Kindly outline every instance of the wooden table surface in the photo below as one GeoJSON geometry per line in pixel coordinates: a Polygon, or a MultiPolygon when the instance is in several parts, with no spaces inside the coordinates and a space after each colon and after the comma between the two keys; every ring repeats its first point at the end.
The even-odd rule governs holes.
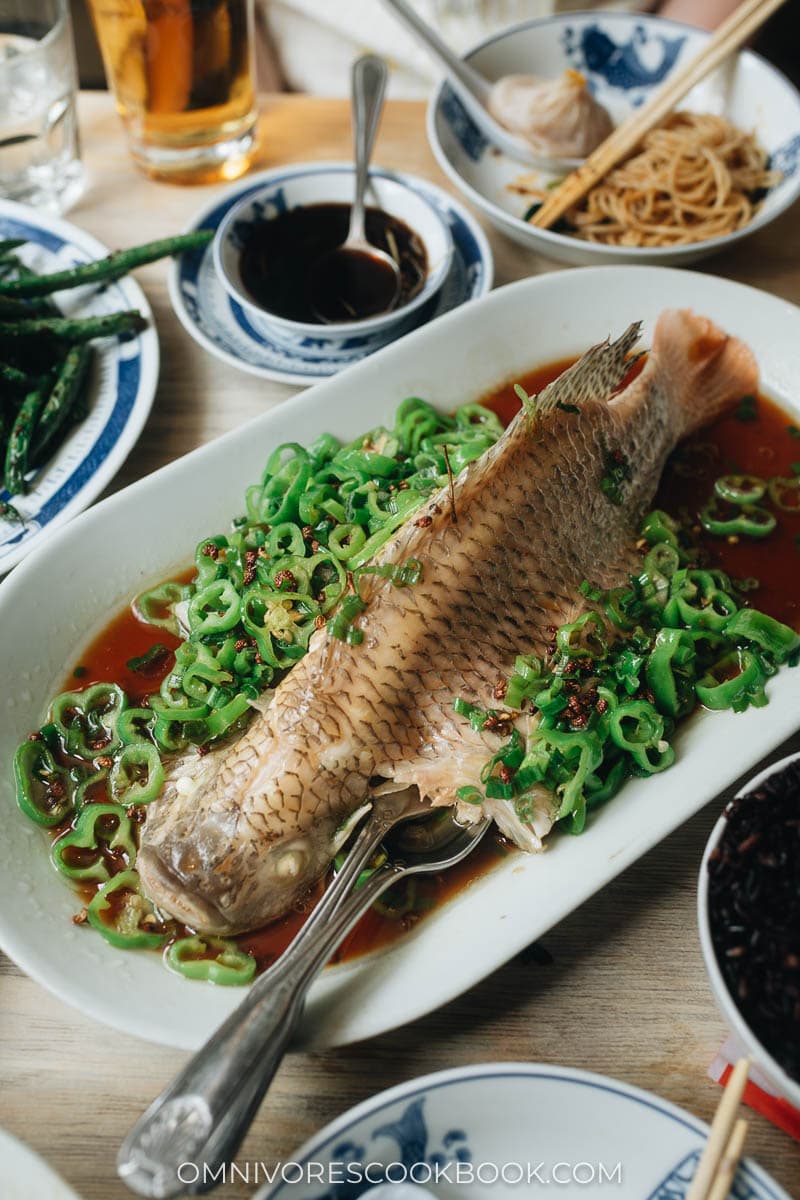
{"type": "MultiPolygon", "coordinates": [[[[695,927],[696,879],[702,848],[720,807],[715,802],[546,936],[541,943],[550,956],[527,950],[463,997],[407,1027],[352,1048],[287,1057],[238,1161],[285,1161],[297,1145],[346,1109],[385,1088],[433,1070],[478,1062],[503,1060],[540,1061],[599,1071],[653,1091],[707,1120],[720,1095],[705,1073],[725,1034],[706,981],[695,927]]],[[[39,1151],[85,1200],[119,1200],[130,1195],[114,1175],[117,1146],[132,1122],[184,1062],[186,1055],[115,1033],[87,1019],[32,982],[0,955],[0,1124],[39,1151]]],[[[137,273],[153,307],[161,341],[162,365],[158,394],[147,428],[110,490],[122,486],[290,397],[296,389],[239,373],[198,349],[179,325],[168,304],[165,264],[159,263],[137,273]]],[[[81,131],[89,177],[87,192],[68,218],[115,247],[179,229],[223,187],[190,189],[152,183],[136,173],[127,156],[121,129],[105,94],[84,94],[80,102],[81,131]]],[[[343,159],[350,154],[349,114],[344,102],[284,96],[264,99],[260,168],[301,160],[343,159]]],[[[800,303],[800,258],[786,249],[800,246],[800,210],[796,209],[731,252],[703,264],[703,268],[800,303]]],[[[445,183],[424,138],[423,104],[395,101],[386,108],[375,161],[445,183]]],[[[800,1146],[753,1113],[748,1150],[792,1195],[800,1197],[800,1146]]],[[[488,229],[496,260],[497,284],[555,268],[488,229]]],[[[219,1190],[229,1200],[251,1196],[251,1189],[236,1183],[219,1190]]]]}

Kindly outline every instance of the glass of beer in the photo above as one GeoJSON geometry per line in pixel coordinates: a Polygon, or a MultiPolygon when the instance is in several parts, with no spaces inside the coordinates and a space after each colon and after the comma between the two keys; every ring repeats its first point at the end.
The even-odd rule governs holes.
{"type": "Polygon", "coordinates": [[[88,0],[104,60],[107,77],[128,134],[131,152],[137,164],[150,176],[178,183],[200,183],[235,179],[247,169],[255,146],[256,112],[253,60],[253,0],[88,0]]]}

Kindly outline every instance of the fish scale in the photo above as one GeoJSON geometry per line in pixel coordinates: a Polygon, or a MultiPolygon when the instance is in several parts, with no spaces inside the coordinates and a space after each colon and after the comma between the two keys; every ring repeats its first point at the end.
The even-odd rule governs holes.
{"type": "MultiPolygon", "coordinates": [[[[379,555],[380,563],[420,559],[423,574],[416,586],[401,588],[377,574],[361,579],[366,610],[354,620],[364,640],[352,646],[320,630],[313,634],[307,654],[280,683],[266,712],[256,715],[243,736],[204,755],[190,754],[172,765],[162,796],[148,808],[138,863],[144,889],[162,908],[199,930],[222,933],[251,928],[283,914],[328,867],[337,846],[337,830],[380,780],[417,788],[436,805],[458,805],[460,818],[475,820],[482,808],[458,802],[457,788],[480,785],[481,769],[502,742],[496,732],[475,730],[452,710],[454,696],[490,708],[498,679],[509,677],[518,653],[545,653],[557,627],[587,608],[579,587],[586,578],[603,589],[623,584],[637,567],[636,532],[655,492],[666,458],[679,439],[758,384],[750,351],[703,318],[674,310],[661,315],[645,369],[620,391],[640,329],[634,324],[616,341],[595,346],[522,410],[498,442],[428,503],[425,514],[412,516],[379,555]],[[631,465],[620,504],[613,503],[600,486],[612,452],[631,465]]],[[[525,849],[539,849],[555,818],[555,799],[546,794],[525,824],[506,800],[485,800],[483,810],[525,849]]],[[[526,718],[515,718],[524,734],[526,718]]]]}

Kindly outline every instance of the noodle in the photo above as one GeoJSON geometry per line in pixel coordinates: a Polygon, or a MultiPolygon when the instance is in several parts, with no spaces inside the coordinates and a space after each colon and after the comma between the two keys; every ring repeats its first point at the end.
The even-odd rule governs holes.
{"type": "MultiPolygon", "coordinates": [[[[637,247],[673,246],[692,243],[732,233],[751,220],[758,207],[762,192],[780,181],[780,172],[767,170],[767,155],[753,135],[739,130],[722,117],[685,111],[674,113],[644,136],[640,150],[605,176],[564,218],[570,233],[585,240],[610,245],[637,247]]],[[[527,176],[512,185],[514,191],[537,195],[527,176]]]]}

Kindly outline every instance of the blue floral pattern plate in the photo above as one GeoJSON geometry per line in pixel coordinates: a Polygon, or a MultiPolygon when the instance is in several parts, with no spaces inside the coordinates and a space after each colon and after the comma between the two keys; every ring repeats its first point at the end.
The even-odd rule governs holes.
{"type": "MultiPolygon", "coordinates": [[[[142,334],[130,339],[104,339],[95,343],[97,350],[90,386],[87,416],[73,428],[53,456],[29,479],[26,495],[12,498],[0,485],[0,501],[11,501],[23,520],[0,520],[0,576],[42,542],[50,532],[87,507],[109,483],[138,438],[154,399],[159,367],[158,343],[149,306],[140,286],[128,276],[101,288],[86,287],[61,293],[56,298],[59,308],[68,316],[102,315],[120,309],[138,309],[150,322],[142,334]]],[[[27,265],[42,273],[65,269],[107,255],[108,249],[93,237],[65,221],[20,204],[0,199],[0,238],[24,238],[27,244],[17,252],[27,265]]]]}
{"type": "MultiPolygon", "coordinates": [[[[524,167],[499,153],[482,134],[447,81],[434,92],[428,111],[428,136],[439,164],[455,185],[491,222],[518,242],[560,261],[580,265],[620,263],[684,265],[727,247],[771,222],[800,196],[800,93],[777,69],[753,52],[744,51],[690,91],[679,107],[722,115],[743,130],[754,131],[770,157],[770,165],[782,172],[783,180],[768,193],[752,221],[736,232],[694,244],[649,248],[605,246],[549,230],[540,230],[523,219],[532,199],[509,186],[525,174],[539,188],[555,184],[556,176],[524,167]]],[[[650,98],[673,71],[681,67],[700,50],[709,35],[686,25],[644,14],[584,12],[525,21],[487,39],[465,57],[489,80],[520,72],[553,79],[568,68],[582,72],[591,91],[619,124],[650,98]]]]}
{"type": "MultiPolygon", "coordinates": [[[[379,1183],[418,1183],[440,1198],[531,1195],[551,1189],[564,1200],[602,1196],[623,1200],[684,1200],[708,1135],[708,1127],[683,1110],[654,1095],[606,1077],[578,1070],[533,1064],[498,1063],[458,1068],[413,1080],[371,1098],[333,1122],[281,1164],[251,1164],[274,1172],[253,1200],[354,1200],[379,1183]]],[[[742,1161],[731,1191],[732,1200],[790,1200],[756,1163],[742,1161]]],[[[186,1165],[184,1182],[191,1183],[192,1166],[186,1165]]]]}
{"type": "MultiPolygon", "coordinates": [[[[309,384],[334,374],[364,357],[367,352],[355,339],[348,352],[325,358],[303,354],[302,348],[273,341],[253,325],[243,308],[226,293],[215,272],[211,246],[201,251],[184,255],[173,263],[169,279],[170,297],[176,314],[188,333],[209,352],[235,367],[258,376],[292,384],[309,384]]],[[[371,176],[397,180],[419,191],[444,217],[450,228],[454,244],[453,265],[434,303],[420,310],[418,324],[422,324],[488,292],[493,283],[493,261],[488,242],[479,224],[455,198],[429,182],[407,175],[373,167],[371,176]]],[[[281,168],[249,178],[195,218],[189,229],[217,229],[228,211],[243,198],[268,186],[279,188],[297,175],[340,173],[343,163],[281,168]]]]}

